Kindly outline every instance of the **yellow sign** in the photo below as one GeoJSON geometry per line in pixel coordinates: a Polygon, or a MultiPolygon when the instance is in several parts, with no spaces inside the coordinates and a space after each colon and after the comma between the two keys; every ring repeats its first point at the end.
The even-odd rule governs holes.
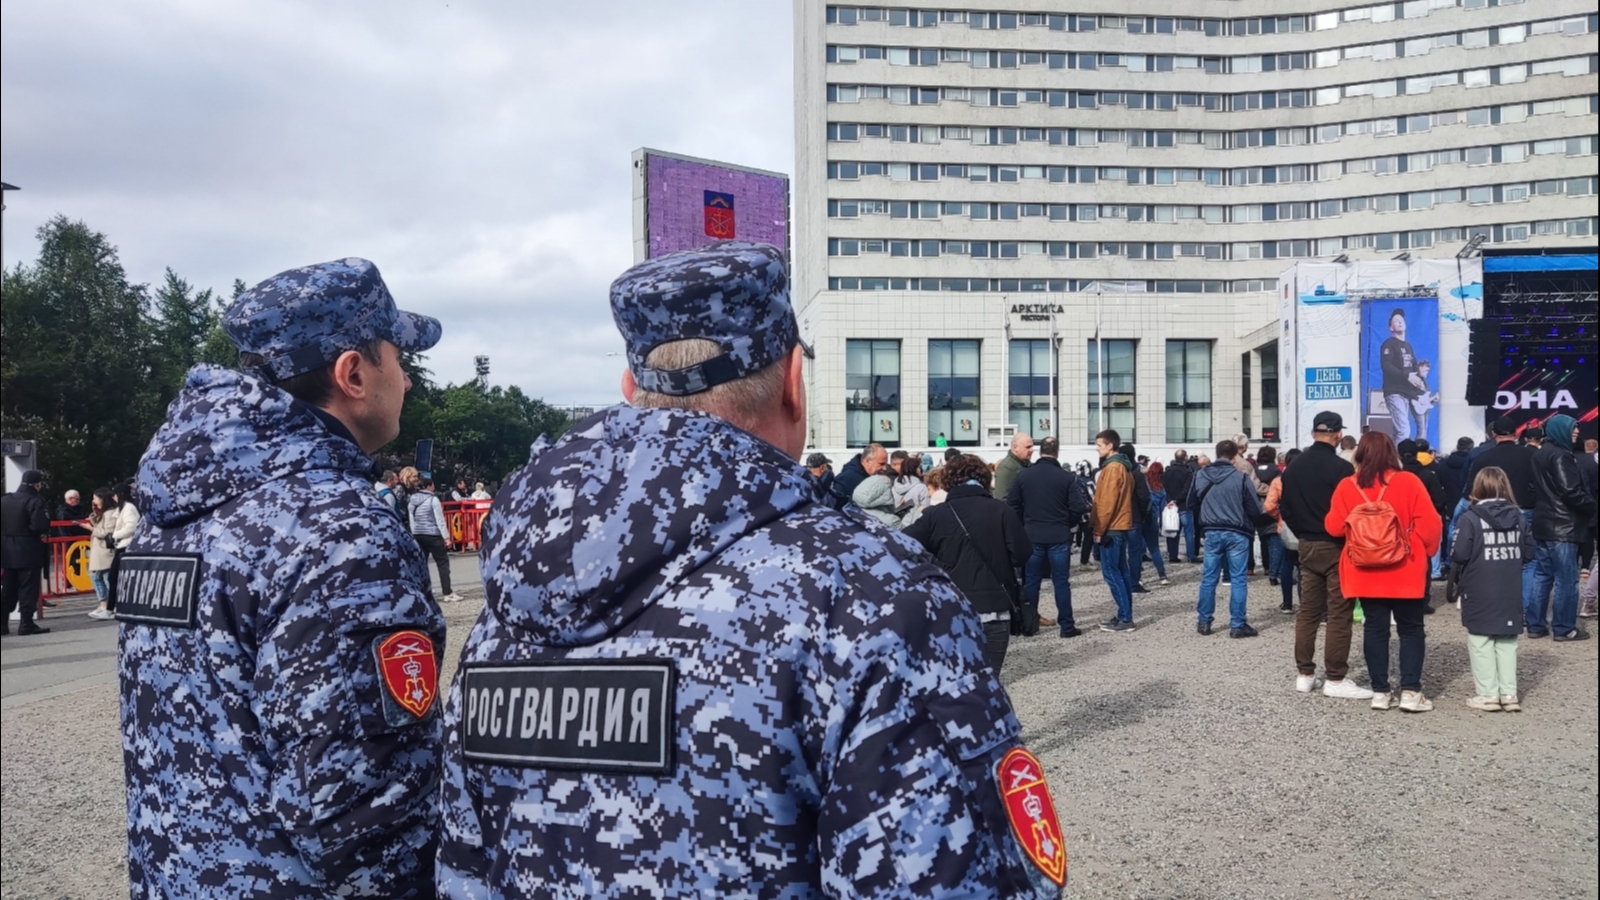
{"type": "Polygon", "coordinates": [[[453,512],[448,517],[448,526],[451,534],[452,542],[459,544],[463,539],[463,519],[462,514],[458,512],[453,512]]]}
{"type": "Polygon", "coordinates": [[[90,541],[85,539],[75,541],[68,546],[64,554],[65,560],[64,570],[67,583],[76,591],[88,592],[94,589],[89,573],[90,541]]]}

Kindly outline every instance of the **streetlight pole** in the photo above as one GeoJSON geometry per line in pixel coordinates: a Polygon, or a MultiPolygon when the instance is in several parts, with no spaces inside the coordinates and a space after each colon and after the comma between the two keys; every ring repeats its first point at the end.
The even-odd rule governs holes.
{"type": "Polygon", "coordinates": [[[21,190],[18,186],[13,185],[0,181],[0,287],[3,287],[4,270],[3,241],[3,212],[5,207],[3,198],[6,192],[21,190]]]}

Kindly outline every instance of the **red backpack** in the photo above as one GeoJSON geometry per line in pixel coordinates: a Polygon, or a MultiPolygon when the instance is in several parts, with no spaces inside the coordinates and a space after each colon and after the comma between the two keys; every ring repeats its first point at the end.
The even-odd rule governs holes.
{"type": "Polygon", "coordinates": [[[1356,488],[1363,502],[1352,509],[1346,520],[1346,551],[1352,564],[1359,568],[1376,569],[1390,568],[1403,562],[1408,558],[1412,550],[1407,531],[1402,528],[1396,510],[1382,498],[1388,486],[1384,485],[1375,499],[1368,500],[1361,488],[1356,488]]]}

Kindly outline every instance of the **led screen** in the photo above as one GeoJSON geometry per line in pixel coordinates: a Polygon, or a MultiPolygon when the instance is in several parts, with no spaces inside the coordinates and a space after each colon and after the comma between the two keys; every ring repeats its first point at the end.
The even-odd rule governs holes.
{"type": "Polygon", "coordinates": [[[724,240],[741,240],[772,244],[788,253],[788,181],[785,177],[722,165],[647,153],[645,183],[647,255],[651,258],[679,250],[699,247],[724,240]]]}

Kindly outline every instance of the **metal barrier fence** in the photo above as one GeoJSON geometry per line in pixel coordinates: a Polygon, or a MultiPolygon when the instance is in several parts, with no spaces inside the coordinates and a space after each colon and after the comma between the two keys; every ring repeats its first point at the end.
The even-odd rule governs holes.
{"type": "Polygon", "coordinates": [[[452,549],[459,551],[477,551],[481,546],[482,526],[490,511],[493,501],[483,500],[441,502],[450,531],[452,549]]]}

